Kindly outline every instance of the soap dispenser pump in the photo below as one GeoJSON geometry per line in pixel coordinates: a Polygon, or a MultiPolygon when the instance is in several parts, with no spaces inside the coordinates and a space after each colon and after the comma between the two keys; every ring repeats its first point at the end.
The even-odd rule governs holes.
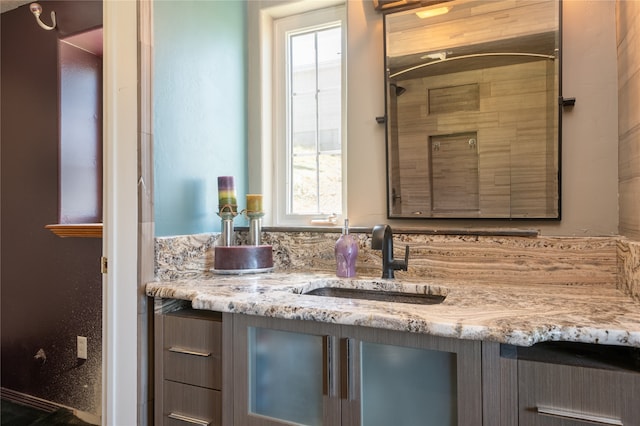
{"type": "Polygon", "coordinates": [[[336,268],[336,275],[339,277],[354,277],[356,274],[356,263],[358,252],[358,243],[357,238],[349,234],[349,223],[348,219],[345,219],[342,234],[338,239],[335,246],[336,268]]]}

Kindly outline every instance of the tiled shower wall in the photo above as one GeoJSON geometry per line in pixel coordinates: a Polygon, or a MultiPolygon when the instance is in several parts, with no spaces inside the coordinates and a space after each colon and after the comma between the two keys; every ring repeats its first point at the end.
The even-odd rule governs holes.
{"type": "Polygon", "coordinates": [[[636,301],[640,301],[640,242],[636,241],[632,241],[625,239],[620,239],[617,246],[618,268],[618,287],[622,290],[631,295],[636,301]]]}
{"type": "Polygon", "coordinates": [[[618,151],[619,201],[619,233],[640,242],[640,49],[636,46],[640,45],[640,1],[620,1],[616,1],[616,21],[618,61],[618,151]]]}

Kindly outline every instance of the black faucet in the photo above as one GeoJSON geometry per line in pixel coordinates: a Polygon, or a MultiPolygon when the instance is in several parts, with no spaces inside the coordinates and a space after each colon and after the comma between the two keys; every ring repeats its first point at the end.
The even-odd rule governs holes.
{"type": "Polygon", "coordinates": [[[389,225],[377,225],[373,227],[372,234],[371,248],[375,250],[382,250],[382,255],[383,269],[382,278],[394,278],[394,270],[400,270],[407,271],[408,267],[409,249],[408,244],[406,247],[404,260],[393,260],[393,236],[391,228],[389,225]]]}

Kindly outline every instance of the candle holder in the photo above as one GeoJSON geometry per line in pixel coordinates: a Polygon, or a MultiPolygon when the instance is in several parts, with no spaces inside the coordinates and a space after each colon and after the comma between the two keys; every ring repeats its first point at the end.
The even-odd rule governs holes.
{"type": "Polygon", "coordinates": [[[224,205],[218,213],[222,220],[222,230],[220,242],[220,246],[232,246],[233,241],[234,231],[233,221],[236,215],[237,217],[237,212],[232,209],[230,205],[224,205]]]}
{"type": "Polygon", "coordinates": [[[261,245],[261,222],[262,218],[265,214],[264,212],[260,212],[246,211],[245,213],[249,220],[249,244],[255,246],[261,245]]]}
{"type": "Polygon", "coordinates": [[[239,212],[249,219],[249,244],[233,246],[231,241],[233,236],[233,220],[238,213],[231,211],[221,211],[217,214],[223,219],[223,233],[219,244],[217,244],[214,250],[214,266],[213,271],[218,274],[236,274],[270,272],[274,269],[273,260],[273,250],[271,245],[261,245],[260,241],[261,233],[261,221],[265,213],[261,211],[250,211],[246,209],[239,212]]]}

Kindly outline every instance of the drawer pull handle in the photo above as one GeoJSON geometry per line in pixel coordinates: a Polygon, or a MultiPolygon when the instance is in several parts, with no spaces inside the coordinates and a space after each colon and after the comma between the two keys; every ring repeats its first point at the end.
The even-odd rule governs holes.
{"type": "Polygon", "coordinates": [[[179,353],[197,356],[203,357],[207,357],[211,356],[211,352],[204,352],[194,351],[179,347],[170,347],[168,350],[171,352],[179,353]]]}
{"type": "Polygon", "coordinates": [[[206,426],[210,425],[210,422],[203,420],[191,417],[186,416],[172,412],[172,413],[168,414],[169,418],[181,421],[188,423],[193,424],[204,426],[206,426]]]}
{"type": "Polygon", "coordinates": [[[607,425],[624,426],[621,420],[612,418],[576,412],[566,410],[547,407],[537,407],[538,414],[561,418],[563,419],[578,420],[591,422],[596,424],[607,425]]]}

